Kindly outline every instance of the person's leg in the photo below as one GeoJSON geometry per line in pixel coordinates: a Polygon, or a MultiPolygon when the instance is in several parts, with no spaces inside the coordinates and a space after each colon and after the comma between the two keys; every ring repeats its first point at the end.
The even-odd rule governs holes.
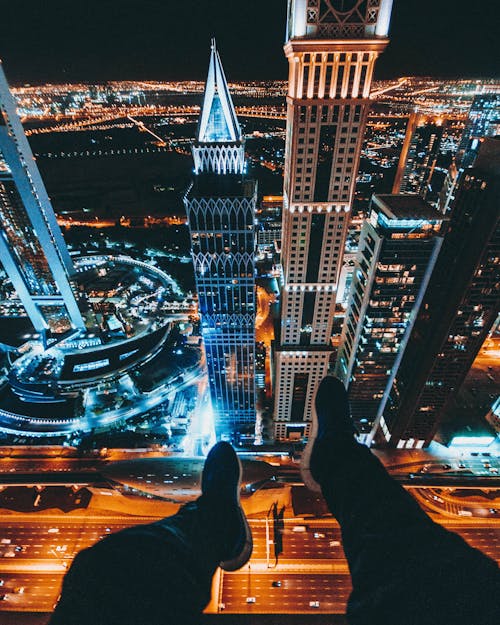
{"type": "Polygon", "coordinates": [[[192,554],[196,565],[208,572],[210,579],[218,565],[228,571],[240,569],[249,559],[253,548],[251,532],[240,504],[239,498],[241,474],[241,466],[237,456],[230,444],[222,442],[213,447],[205,462],[201,483],[202,495],[197,500],[182,507],[177,514],[153,524],[174,538],[182,546],[187,554],[192,554]]]}
{"type": "Polygon", "coordinates": [[[350,623],[401,623],[401,611],[405,610],[405,623],[447,623],[458,617],[460,623],[487,623],[495,606],[494,588],[498,581],[498,569],[493,561],[470,547],[458,536],[435,524],[406,491],[390,477],[383,466],[368,448],[356,442],[345,390],[340,381],[330,377],[322,381],[316,399],[316,428],[305,457],[305,481],[314,487],[315,482],[319,485],[329,508],[341,525],[344,549],[352,576],[353,589],[348,608],[350,623]],[[476,583],[479,570],[482,577],[482,586],[476,583]],[[479,620],[466,620],[473,615],[479,620]],[[481,609],[488,617],[480,617],[481,609]],[[470,573],[471,568],[477,569],[475,574],[470,573]]]}
{"type": "Polygon", "coordinates": [[[230,570],[238,569],[249,559],[252,549],[251,533],[239,503],[239,484],[241,467],[234,451],[228,443],[219,443],[211,451],[206,461],[202,478],[202,496],[196,501],[183,506],[177,514],[152,524],[133,527],[111,536],[78,554],[64,580],[62,594],[51,621],[51,625],[133,625],[174,623],[181,625],[195,623],[210,599],[212,577],[218,565],[230,570]]]}

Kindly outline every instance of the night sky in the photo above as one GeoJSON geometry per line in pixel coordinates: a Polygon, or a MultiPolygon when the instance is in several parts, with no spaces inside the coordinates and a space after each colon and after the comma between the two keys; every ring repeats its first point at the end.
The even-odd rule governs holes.
{"type": "MultiPolygon", "coordinates": [[[[11,83],[79,81],[100,81],[122,79],[205,79],[210,37],[215,33],[229,80],[286,78],[287,70],[282,48],[285,30],[286,0],[25,0],[3,2],[0,14],[0,55],[11,83]]],[[[442,0],[395,0],[391,30],[391,44],[377,64],[377,78],[416,74],[447,77],[462,76],[498,76],[500,72],[500,23],[498,1],[442,0]]]]}

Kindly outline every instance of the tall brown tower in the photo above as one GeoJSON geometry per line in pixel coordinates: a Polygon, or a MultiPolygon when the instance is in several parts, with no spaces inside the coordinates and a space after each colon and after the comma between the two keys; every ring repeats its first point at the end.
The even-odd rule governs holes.
{"type": "Polygon", "coordinates": [[[388,43],[387,37],[393,0],[288,0],[288,30],[285,52],[289,62],[289,78],[283,220],[282,259],[284,282],[279,343],[276,350],[275,435],[279,441],[308,435],[312,412],[312,398],[321,378],[326,374],[332,352],[331,341],[336,295],[366,120],[370,104],[369,96],[375,61],[388,43]]]}

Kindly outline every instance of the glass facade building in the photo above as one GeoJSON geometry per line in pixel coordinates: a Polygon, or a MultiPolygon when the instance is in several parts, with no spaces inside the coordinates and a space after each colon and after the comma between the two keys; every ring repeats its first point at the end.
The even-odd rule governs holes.
{"type": "Polygon", "coordinates": [[[451,210],[449,227],[421,308],[393,386],[384,417],[391,445],[402,447],[426,445],[431,442],[442,419],[463,382],[498,315],[500,301],[500,138],[486,138],[481,145],[474,167],[465,169],[460,178],[451,210]]]}
{"type": "Polygon", "coordinates": [[[465,168],[472,165],[467,153],[471,147],[471,141],[489,136],[493,136],[500,133],[500,94],[493,93],[489,94],[483,94],[475,96],[468,114],[468,119],[465,126],[458,152],[458,160],[461,166],[465,168]]]}
{"type": "Polygon", "coordinates": [[[380,195],[373,198],[369,218],[363,225],[336,368],[336,375],[348,386],[352,415],[363,438],[368,438],[373,427],[377,425],[410,334],[442,242],[443,216],[418,196],[380,195]]]}
{"type": "Polygon", "coordinates": [[[192,252],[212,403],[215,416],[215,429],[218,438],[233,438],[240,433],[253,433],[255,426],[255,235],[256,182],[245,177],[244,145],[218,53],[213,42],[207,82],[196,142],[193,147],[195,166],[195,179],[185,197],[192,247],[192,252]]]}
{"type": "Polygon", "coordinates": [[[50,202],[17,113],[15,102],[10,92],[3,70],[0,64],[0,259],[36,331],[46,338],[55,337],[73,329],[84,329],[84,323],[70,284],[74,268],[50,202]]]}

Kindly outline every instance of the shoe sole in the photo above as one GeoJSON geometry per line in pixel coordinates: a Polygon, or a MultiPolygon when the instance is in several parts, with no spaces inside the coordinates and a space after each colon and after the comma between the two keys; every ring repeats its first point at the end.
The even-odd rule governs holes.
{"type": "Polygon", "coordinates": [[[253,552],[253,540],[251,530],[240,502],[242,467],[241,462],[235,451],[239,466],[239,477],[237,489],[237,501],[239,510],[244,527],[245,533],[245,541],[241,551],[234,559],[222,561],[219,565],[224,571],[232,572],[238,570],[248,562],[253,552]]]}
{"type": "Polygon", "coordinates": [[[312,407],[312,415],[311,428],[307,443],[304,449],[301,457],[300,468],[301,476],[304,484],[308,490],[318,493],[322,493],[321,487],[317,481],[312,476],[310,468],[310,461],[314,444],[317,438],[318,422],[315,403],[315,398],[312,407]]]}

